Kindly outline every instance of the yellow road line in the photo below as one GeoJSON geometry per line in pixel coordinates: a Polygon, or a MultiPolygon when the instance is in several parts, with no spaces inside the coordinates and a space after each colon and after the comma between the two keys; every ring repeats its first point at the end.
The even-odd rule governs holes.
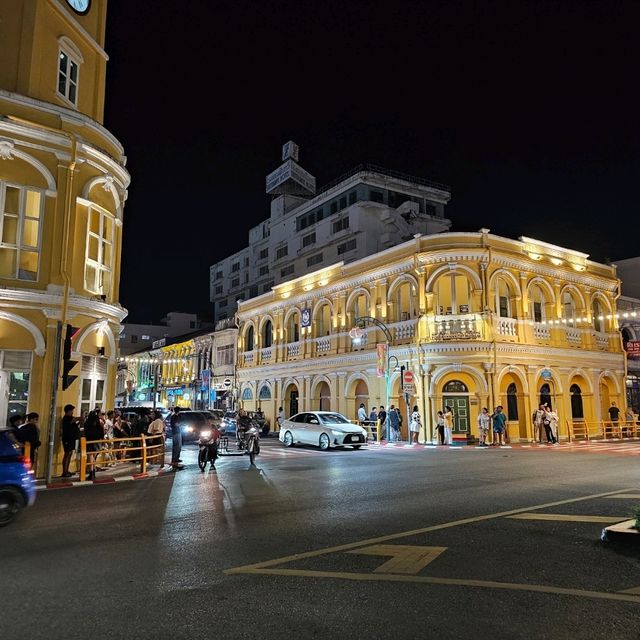
{"type": "Polygon", "coordinates": [[[580,515],[554,514],[534,513],[523,513],[507,517],[511,519],[533,520],[554,521],[578,522],[593,523],[617,523],[628,519],[628,516],[602,516],[580,515]]]}
{"type": "Polygon", "coordinates": [[[247,570],[243,573],[262,575],[323,578],[362,581],[376,581],[407,582],[429,584],[463,586],[498,589],[514,591],[521,591],[592,598],[604,600],[610,600],[640,604],[640,595],[634,595],[634,591],[640,594],[640,589],[617,593],[611,592],[604,592],[529,584],[507,583],[490,581],[443,578],[423,576],[370,573],[356,573],[304,570],[290,569],[268,569],[264,568],[247,570]]]}
{"type": "Polygon", "coordinates": [[[386,535],[359,541],[287,556],[271,560],[228,569],[223,572],[228,575],[250,572],[255,569],[260,569],[299,560],[357,548],[431,532],[508,516],[531,511],[600,498],[636,491],[637,489],[633,487],[615,491],[589,495],[583,497],[551,502],[538,505],[467,518],[437,525],[425,527],[404,532],[386,535]]]}
{"type": "Polygon", "coordinates": [[[620,499],[633,499],[640,500],[640,493],[630,493],[626,494],[622,494],[610,496],[611,498],[620,499]]]}
{"type": "Polygon", "coordinates": [[[438,557],[441,553],[445,551],[446,547],[411,546],[407,545],[375,545],[368,547],[353,550],[346,552],[352,554],[359,554],[381,556],[392,556],[392,559],[379,566],[374,570],[376,573],[411,574],[416,574],[438,557]]]}

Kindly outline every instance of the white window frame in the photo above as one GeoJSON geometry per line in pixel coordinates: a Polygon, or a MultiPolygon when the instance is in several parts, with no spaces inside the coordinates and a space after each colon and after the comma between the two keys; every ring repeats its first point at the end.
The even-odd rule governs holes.
{"type": "Polygon", "coordinates": [[[67,102],[77,108],[80,79],[80,69],[84,61],[83,57],[76,45],[68,37],[61,37],[58,41],[59,46],[58,55],[58,64],[56,80],[56,89],[57,95],[61,97],[67,102]],[[62,68],[63,55],[68,60],[68,67],[65,72],[62,68]],[[75,82],[71,77],[70,70],[75,67],[75,82]],[[65,79],[61,91],[61,78],[65,79]],[[75,94],[70,93],[73,87],[75,94]]]}
{"type": "Polygon", "coordinates": [[[115,217],[108,212],[95,206],[90,206],[87,210],[87,225],[85,259],[85,269],[84,280],[86,290],[97,295],[110,295],[112,288],[112,283],[116,226],[115,217]],[[89,257],[89,249],[91,238],[96,238],[98,245],[98,259],[95,260],[89,257]],[[99,231],[96,235],[91,229],[91,218],[93,213],[97,213],[100,216],[99,231]],[[111,240],[106,240],[104,232],[106,219],[111,223],[111,240]],[[104,261],[104,246],[110,245],[110,264],[107,265],[104,261]],[[88,279],[89,267],[93,268],[95,271],[94,281],[92,286],[88,279]],[[106,277],[109,285],[105,288],[106,277]]]}
{"type": "Polygon", "coordinates": [[[16,268],[13,276],[5,275],[4,278],[34,282],[38,281],[43,230],[45,191],[36,188],[4,181],[0,181],[0,249],[6,249],[16,251],[16,268]],[[21,254],[23,251],[38,254],[38,263],[35,278],[20,277],[21,254]],[[24,245],[23,242],[25,222],[29,220],[34,220],[38,222],[38,229],[37,246],[24,245]],[[17,214],[5,214],[6,193],[7,187],[19,190],[19,201],[17,214]],[[5,221],[10,218],[16,220],[17,230],[15,244],[2,242],[5,221]],[[39,211],[37,217],[26,215],[27,192],[32,192],[39,195],[39,211]]]}

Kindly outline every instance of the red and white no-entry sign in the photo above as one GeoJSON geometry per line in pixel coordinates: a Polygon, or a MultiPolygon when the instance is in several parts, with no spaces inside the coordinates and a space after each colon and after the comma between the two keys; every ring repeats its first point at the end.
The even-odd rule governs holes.
{"type": "Polygon", "coordinates": [[[403,373],[403,391],[406,393],[414,393],[415,388],[414,385],[414,376],[413,372],[409,370],[405,370],[403,373]]]}

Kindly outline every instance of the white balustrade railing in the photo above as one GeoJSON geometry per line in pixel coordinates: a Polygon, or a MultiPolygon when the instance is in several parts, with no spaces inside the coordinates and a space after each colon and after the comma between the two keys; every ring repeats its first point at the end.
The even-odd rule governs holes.
{"type": "Polygon", "coordinates": [[[596,343],[599,348],[603,349],[607,349],[609,345],[609,335],[605,333],[595,332],[596,339],[596,343]]]}
{"type": "Polygon", "coordinates": [[[325,353],[331,349],[331,339],[332,338],[328,337],[315,338],[316,346],[316,353],[325,353]]]}
{"type": "Polygon", "coordinates": [[[482,338],[481,329],[481,321],[477,314],[464,314],[458,315],[435,316],[433,323],[434,328],[431,337],[433,341],[446,340],[478,340],[482,338]]]}
{"type": "Polygon", "coordinates": [[[411,319],[387,325],[391,333],[396,341],[411,339],[415,336],[418,319],[411,319]]]}
{"type": "Polygon", "coordinates": [[[582,345],[582,330],[572,327],[566,327],[566,337],[567,341],[571,344],[582,345]]]}
{"type": "Polygon", "coordinates": [[[551,328],[549,325],[538,323],[533,323],[533,329],[534,337],[538,339],[549,340],[551,335],[551,328]]]}
{"type": "Polygon", "coordinates": [[[254,360],[254,353],[253,351],[243,352],[243,357],[245,364],[253,364],[254,360]]]}
{"type": "Polygon", "coordinates": [[[272,347],[267,347],[260,349],[260,358],[261,362],[267,362],[271,360],[273,352],[272,347]]]}
{"type": "Polygon", "coordinates": [[[290,359],[292,357],[297,357],[300,353],[300,349],[301,343],[299,340],[298,342],[288,343],[287,346],[287,355],[290,359]]]}
{"type": "Polygon", "coordinates": [[[504,336],[517,337],[518,333],[518,323],[517,319],[511,318],[506,318],[500,317],[496,319],[496,326],[498,335],[504,336]]]}

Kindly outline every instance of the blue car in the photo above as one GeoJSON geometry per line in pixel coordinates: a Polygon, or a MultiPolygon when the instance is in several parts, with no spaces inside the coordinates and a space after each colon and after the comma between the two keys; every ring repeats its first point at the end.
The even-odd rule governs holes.
{"type": "Polygon", "coordinates": [[[33,471],[29,459],[24,459],[21,447],[14,440],[8,429],[0,427],[0,527],[11,523],[23,507],[33,505],[36,495],[36,485],[33,471]]]}

